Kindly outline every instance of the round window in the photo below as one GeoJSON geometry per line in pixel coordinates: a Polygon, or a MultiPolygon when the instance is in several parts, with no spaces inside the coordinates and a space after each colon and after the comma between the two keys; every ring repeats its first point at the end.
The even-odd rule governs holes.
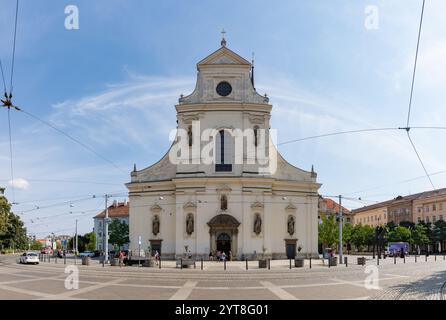
{"type": "Polygon", "coordinates": [[[230,84],[228,82],[224,81],[218,84],[216,88],[217,93],[221,96],[227,96],[232,92],[232,88],[230,84]]]}

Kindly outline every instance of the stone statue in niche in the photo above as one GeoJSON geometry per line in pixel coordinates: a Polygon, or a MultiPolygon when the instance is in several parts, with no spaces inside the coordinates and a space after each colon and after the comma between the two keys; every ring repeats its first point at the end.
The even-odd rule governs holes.
{"type": "Polygon", "coordinates": [[[192,136],[192,126],[189,126],[188,129],[188,143],[190,147],[191,147],[193,143],[192,136]]]}
{"type": "Polygon", "coordinates": [[[160,216],[156,215],[153,217],[152,226],[152,233],[156,236],[159,232],[160,228],[160,224],[159,217],[160,216]]]}
{"type": "Polygon", "coordinates": [[[254,226],[254,232],[257,236],[258,235],[261,233],[262,224],[262,220],[259,214],[257,214],[255,215],[254,226]]]}
{"type": "Polygon", "coordinates": [[[186,221],[186,230],[187,234],[191,235],[194,231],[194,219],[193,214],[188,214],[186,221]]]}
{"type": "Polygon", "coordinates": [[[291,235],[293,235],[295,231],[295,220],[293,216],[289,216],[288,219],[288,224],[287,222],[288,228],[288,233],[291,235]]]}
{"type": "Polygon", "coordinates": [[[226,211],[228,207],[228,202],[227,197],[226,195],[222,195],[221,198],[221,210],[226,211]]]}

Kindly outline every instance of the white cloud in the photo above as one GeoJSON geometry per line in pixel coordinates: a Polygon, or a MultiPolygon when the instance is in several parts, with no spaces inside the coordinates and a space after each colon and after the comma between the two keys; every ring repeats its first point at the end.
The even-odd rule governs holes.
{"type": "Polygon", "coordinates": [[[13,180],[11,180],[8,182],[10,186],[21,190],[27,190],[29,187],[29,182],[26,180],[22,178],[17,178],[13,180]]]}

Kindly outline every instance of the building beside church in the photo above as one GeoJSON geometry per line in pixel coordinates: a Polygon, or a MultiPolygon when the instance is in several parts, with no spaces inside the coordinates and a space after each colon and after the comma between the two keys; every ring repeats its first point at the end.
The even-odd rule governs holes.
{"type": "Polygon", "coordinates": [[[220,48],[196,64],[198,72],[195,90],[188,96],[181,96],[176,106],[177,118],[177,133],[169,151],[155,164],[140,170],[134,169],[127,187],[129,191],[130,250],[158,250],[164,259],[174,259],[188,253],[197,258],[207,258],[210,252],[223,251],[236,259],[268,257],[274,259],[293,258],[297,255],[318,258],[318,190],[321,186],[316,181],[317,176],[313,169],[306,171],[289,164],[277,151],[271,142],[273,137],[270,121],[272,107],[267,96],[258,94],[255,88],[253,64],[229,49],[223,37],[220,48]]]}
{"type": "MultiPolygon", "coordinates": [[[[129,206],[127,201],[121,202],[115,200],[108,208],[108,215],[110,220],[116,219],[129,225],[129,206]]],[[[103,210],[93,218],[94,222],[94,229],[93,229],[96,234],[96,250],[100,251],[105,250],[105,225],[104,221],[106,215],[105,210],[103,210]]],[[[109,242],[109,250],[113,250],[114,248],[113,244],[109,242]]],[[[124,243],[123,250],[127,250],[129,247],[129,245],[124,243]]]]}

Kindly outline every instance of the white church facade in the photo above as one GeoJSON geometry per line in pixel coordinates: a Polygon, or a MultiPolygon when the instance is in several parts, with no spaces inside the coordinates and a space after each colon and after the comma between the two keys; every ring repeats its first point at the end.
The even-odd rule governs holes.
{"type": "Polygon", "coordinates": [[[129,191],[129,212],[130,246],[132,250],[158,250],[163,259],[175,259],[188,253],[197,258],[207,258],[211,252],[224,251],[227,256],[231,252],[233,259],[257,258],[266,257],[274,259],[290,258],[295,256],[318,257],[318,190],[321,186],[316,181],[316,174],[313,170],[305,171],[287,163],[270,143],[270,119],[272,108],[267,97],[257,93],[254,84],[252,64],[226,47],[226,42],[223,38],[220,48],[197,64],[198,74],[195,90],[189,96],[182,96],[176,106],[177,118],[177,135],[169,151],[156,163],[141,170],[134,170],[131,174],[131,181],[126,185],[129,191]],[[242,133],[241,138],[233,132],[242,133]]]}

